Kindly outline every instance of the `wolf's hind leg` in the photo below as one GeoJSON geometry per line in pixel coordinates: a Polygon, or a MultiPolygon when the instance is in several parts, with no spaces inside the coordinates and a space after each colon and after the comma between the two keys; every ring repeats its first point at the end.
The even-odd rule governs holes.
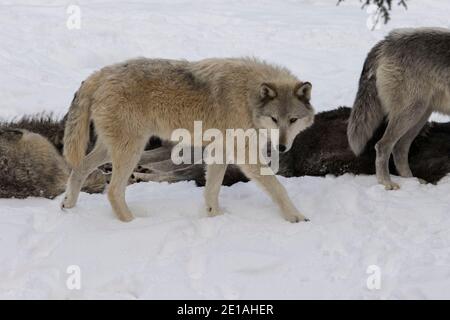
{"type": "Polygon", "coordinates": [[[399,189],[399,185],[393,182],[390,177],[389,168],[389,159],[394,147],[401,138],[421,121],[428,109],[424,108],[424,104],[415,103],[395,114],[390,117],[386,130],[382,138],[377,143],[375,146],[376,152],[376,173],[378,182],[384,185],[387,190],[392,190],[399,189]]]}
{"type": "Polygon", "coordinates": [[[119,144],[113,144],[111,149],[112,167],[112,176],[108,191],[108,198],[115,213],[120,220],[126,222],[133,220],[133,215],[126,203],[125,198],[125,190],[128,183],[128,180],[132,173],[135,167],[138,163],[146,143],[147,137],[145,139],[129,138],[126,141],[119,144]]]}
{"type": "Polygon", "coordinates": [[[73,168],[71,173],[67,184],[65,196],[61,205],[61,208],[70,208],[74,207],[76,203],[81,189],[86,179],[89,175],[91,173],[100,166],[110,161],[107,148],[103,143],[98,140],[93,150],[83,159],[81,163],[77,168],[73,168]]]}
{"type": "Polygon", "coordinates": [[[244,164],[239,166],[245,175],[250,179],[256,181],[280,208],[283,216],[286,220],[294,223],[301,221],[308,221],[297,209],[292,202],[289,197],[286,190],[281,183],[280,183],[275,175],[261,175],[261,169],[265,166],[261,164],[244,164]]]}
{"type": "Polygon", "coordinates": [[[394,160],[396,168],[400,176],[405,177],[413,177],[409,164],[408,159],[409,152],[411,144],[420,132],[426,123],[429,118],[431,114],[431,110],[428,110],[423,116],[418,123],[411,128],[397,143],[394,148],[393,153],[394,160]]]}
{"type": "Polygon", "coordinates": [[[219,215],[223,214],[219,206],[218,199],[219,194],[220,190],[226,170],[228,164],[211,164],[207,165],[206,174],[206,183],[204,193],[205,202],[206,206],[207,213],[210,217],[219,215]]]}

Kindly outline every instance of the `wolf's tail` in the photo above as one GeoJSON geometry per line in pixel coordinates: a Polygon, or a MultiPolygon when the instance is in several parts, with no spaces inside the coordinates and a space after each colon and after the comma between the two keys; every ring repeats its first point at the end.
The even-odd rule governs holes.
{"type": "Polygon", "coordinates": [[[85,154],[89,140],[89,130],[91,113],[90,108],[90,98],[83,91],[83,84],[75,95],[70,107],[69,110],[66,121],[64,135],[64,149],[63,154],[68,164],[72,167],[77,167],[81,162],[85,155],[85,154]]]}
{"type": "Polygon", "coordinates": [[[384,119],[385,113],[382,108],[376,85],[376,72],[381,49],[383,45],[383,41],[375,46],[369,53],[365,61],[361,75],[357,94],[349,120],[347,130],[348,141],[351,149],[357,155],[361,154],[367,143],[373,135],[375,131],[384,119]]]}

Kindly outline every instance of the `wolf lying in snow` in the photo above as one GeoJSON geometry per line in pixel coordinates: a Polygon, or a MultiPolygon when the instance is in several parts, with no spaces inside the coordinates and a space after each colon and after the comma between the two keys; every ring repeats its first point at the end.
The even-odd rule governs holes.
{"type": "MultiPolygon", "coordinates": [[[[30,196],[38,196],[53,198],[63,193],[70,170],[61,155],[65,120],[55,121],[48,117],[26,117],[19,122],[0,124],[0,198],[8,197],[24,198],[30,196]],[[13,133],[18,129],[24,129],[36,133],[33,140],[21,141],[25,136],[21,133],[13,133]],[[35,142],[44,147],[35,148],[35,142]],[[50,177],[48,168],[52,168],[50,177]],[[54,176],[63,178],[54,179],[54,176]]],[[[280,155],[280,167],[279,174],[287,177],[308,175],[313,176],[322,176],[330,174],[338,176],[346,173],[359,174],[375,174],[375,144],[382,136],[386,127],[384,124],[377,129],[360,156],[356,157],[350,149],[347,140],[346,131],[350,108],[339,108],[330,111],[318,113],[312,126],[298,135],[290,151],[280,155]]],[[[436,183],[450,172],[450,123],[428,123],[412,144],[409,155],[411,170],[414,175],[431,183],[436,183]]],[[[143,181],[170,182],[193,180],[200,186],[205,185],[205,166],[199,164],[189,165],[185,164],[175,165],[171,160],[171,144],[151,138],[139,163],[128,182],[131,183],[143,181]]],[[[101,175],[95,170],[87,179],[83,189],[87,192],[102,192],[109,178],[108,174],[101,175]]],[[[248,181],[237,166],[229,165],[224,177],[223,185],[230,185],[242,181],[248,181]]],[[[95,144],[95,135],[92,130],[88,150],[95,144]]],[[[109,164],[100,167],[103,172],[108,172],[112,169],[109,164]]],[[[391,164],[391,173],[397,174],[395,167],[391,164]]]]}
{"type": "Polygon", "coordinates": [[[348,137],[350,146],[356,155],[360,154],[375,131],[386,116],[389,121],[384,135],[376,144],[376,173],[379,183],[384,185],[388,189],[398,189],[399,185],[391,181],[388,166],[391,153],[392,153],[397,171],[402,177],[413,177],[408,161],[408,156],[411,144],[423,127],[433,111],[450,114],[450,29],[439,29],[423,28],[421,29],[399,29],[392,32],[372,49],[366,59],[359,83],[359,88],[350,118],[348,128],[348,137]]]}
{"type": "MultiPolygon", "coordinates": [[[[208,59],[195,62],[140,58],[106,67],[95,73],[83,82],[71,105],[66,124],[64,140],[64,155],[72,169],[62,207],[71,208],[75,206],[82,185],[87,176],[100,165],[111,162],[113,168],[111,181],[107,192],[112,208],[120,220],[129,221],[134,218],[125,201],[125,190],[128,180],[139,160],[150,136],[154,135],[168,140],[174,130],[181,128],[186,129],[193,134],[195,121],[201,121],[204,129],[217,129],[225,136],[226,129],[280,129],[280,144],[276,147],[282,152],[288,150],[297,134],[313,123],[314,111],[310,104],[311,84],[299,80],[286,69],[251,59],[208,59]],[[86,146],[89,140],[89,125],[93,121],[97,137],[95,148],[85,157],[86,146]]],[[[254,164],[238,164],[246,176],[257,181],[278,205],[284,218],[291,222],[305,221],[305,217],[296,208],[275,175],[261,175],[262,168],[268,166],[259,160],[254,164]]],[[[218,202],[218,196],[227,164],[208,164],[206,175],[205,199],[208,216],[221,214],[218,202]]],[[[248,142],[244,147],[249,150],[248,142]]]]}
{"type": "MultiPolygon", "coordinates": [[[[70,173],[69,168],[55,146],[48,140],[40,134],[31,132],[25,129],[5,128],[0,128],[0,197],[7,197],[24,198],[32,196],[52,198],[64,192],[66,183],[70,173]]],[[[98,168],[89,177],[83,187],[83,191],[93,193],[102,192],[105,186],[106,180],[105,176],[98,168]]],[[[52,122],[42,123],[44,125],[52,122]]]]}

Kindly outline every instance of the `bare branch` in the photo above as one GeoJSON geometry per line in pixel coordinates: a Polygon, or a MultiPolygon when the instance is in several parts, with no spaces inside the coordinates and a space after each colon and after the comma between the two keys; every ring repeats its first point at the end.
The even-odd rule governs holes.
{"type": "MultiPolygon", "coordinates": [[[[363,9],[370,5],[374,5],[377,6],[377,10],[376,14],[377,18],[382,18],[385,24],[389,22],[390,18],[390,12],[392,9],[392,4],[393,0],[360,0],[361,3],[363,3],[362,7],[363,9]]],[[[404,7],[406,9],[408,8],[406,2],[409,0],[398,0],[397,5],[400,6],[404,7]]],[[[344,0],[338,0],[337,5],[338,5],[342,2],[344,2],[344,0]]]]}

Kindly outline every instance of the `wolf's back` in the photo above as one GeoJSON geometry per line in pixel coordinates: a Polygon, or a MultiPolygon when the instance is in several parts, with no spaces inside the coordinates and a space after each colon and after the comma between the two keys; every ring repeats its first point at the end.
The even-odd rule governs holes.
{"type": "Polygon", "coordinates": [[[357,156],[363,151],[367,143],[373,135],[375,131],[382,122],[385,115],[381,105],[376,84],[376,73],[378,66],[380,57],[385,41],[381,41],[370,51],[365,61],[359,82],[359,86],[355,101],[352,109],[348,124],[347,131],[348,140],[350,147],[357,156]]]}

